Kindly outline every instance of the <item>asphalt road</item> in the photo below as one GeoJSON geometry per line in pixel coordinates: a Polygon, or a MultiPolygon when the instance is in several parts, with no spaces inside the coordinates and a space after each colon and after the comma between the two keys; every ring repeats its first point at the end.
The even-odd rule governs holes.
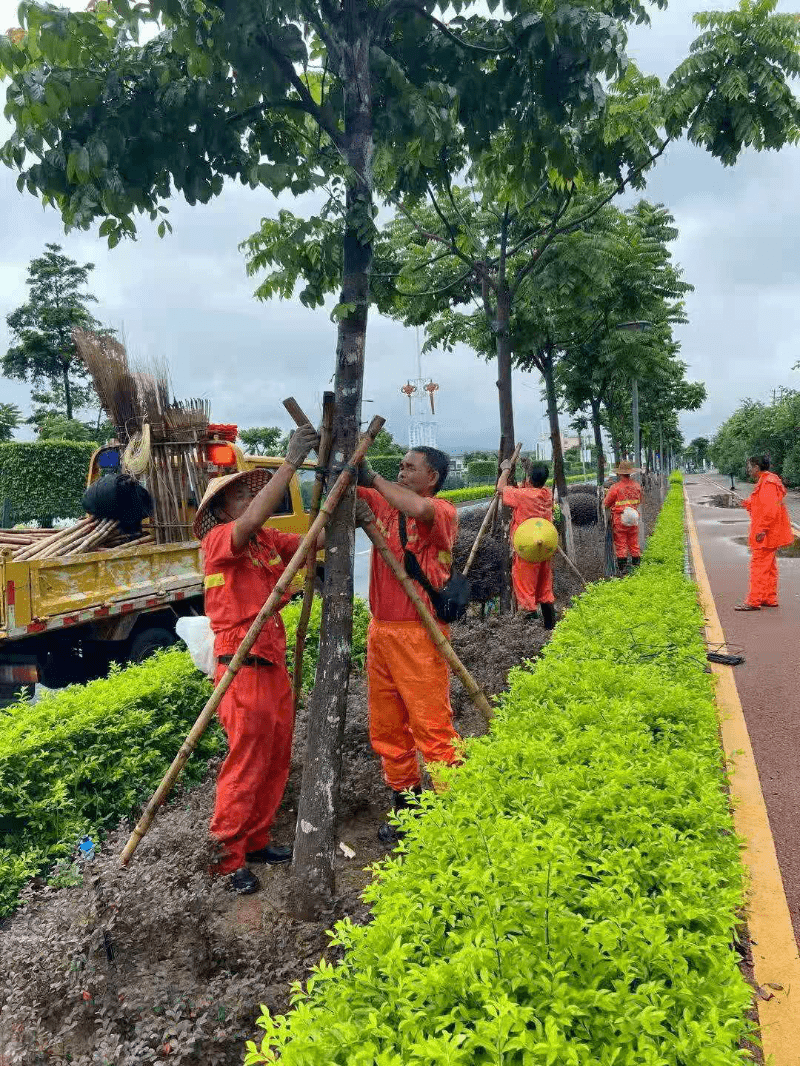
{"type": "MultiPolygon", "coordinates": [[[[747,662],[735,668],[735,677],[752,745],[796,937],[800,944],[800,788],[797,781],[800,764],[800,641],[800,557],[779,557],[779,608],[749,613],[736,612],[733,607],[747,596],[749,556],[746,540],[749,528],[749,516],[743,509],[709,506],[708,499],[731,480],[715,476],[689,474],[684,481],[697,527],[704,561],[730,652],[743,654],[747,662]]],[[[800,526],[800,496],[793,494],[790,510],[794,523],[800,526]]],[[[737,483],[737,490],[743,497],[752,486],[737,483]]]]}

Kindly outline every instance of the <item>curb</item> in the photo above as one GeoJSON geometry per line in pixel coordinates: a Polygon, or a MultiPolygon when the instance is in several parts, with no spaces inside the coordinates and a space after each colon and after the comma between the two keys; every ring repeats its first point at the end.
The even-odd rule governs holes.
{"type": "MultiPolygon", "coordinates": [[[[755,981],[770,999],[756,998],[764,1057],[771,1066],[800,1066],[800,960],[756,764],[732,667],[709,664],[717,679],[716,694],[723,748],[728,769],[732,773],[730,785],[734,824],[738,836],[743,839],[742,858],[748,877],[748,926],[751,937],[755,981]]],[[[703,559],[690,501],[684,487],[685,519],[700,603],[705,617],[705,632],[708,643],[725,648],[725,635],[719,619],[703,559]]]]}

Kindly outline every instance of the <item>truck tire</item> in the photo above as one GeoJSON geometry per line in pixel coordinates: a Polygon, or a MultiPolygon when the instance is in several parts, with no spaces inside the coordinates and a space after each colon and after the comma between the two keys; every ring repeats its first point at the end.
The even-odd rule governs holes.
{"type": "Polygon", "coordinates": [[[153,627],[141,630],[132,637],[127,656],[127,662],[136,664],[142,662],[159,650],[170,647],[176,643],[178,639],[175,633],[165,628],[159,627],[153,627]]]}

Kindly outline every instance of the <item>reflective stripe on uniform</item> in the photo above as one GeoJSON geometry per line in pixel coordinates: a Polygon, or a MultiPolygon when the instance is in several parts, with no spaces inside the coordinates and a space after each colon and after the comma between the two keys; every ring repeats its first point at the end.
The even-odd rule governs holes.
{"type": "Polygon", "coordinates": [[[220,572],[208,575],[204,579],[204,588],[206,589],[224,586],[225,583],[224,574],[220,572]]]}

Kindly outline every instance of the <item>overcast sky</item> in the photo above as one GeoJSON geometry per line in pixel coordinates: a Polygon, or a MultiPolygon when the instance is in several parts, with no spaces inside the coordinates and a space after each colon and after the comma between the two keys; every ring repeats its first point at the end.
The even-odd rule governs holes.
{"type": "MultiPolygon", "coordinates": [[[[177,396],[208,396],[214,420],[244,426],[289,423],[279,401],[291,393],[310,413],[316,410],[333,372],[335,330],[325,311],[308,311],[297,301],[256,302],[237,243],[258,229],[261,217],[277,213],[278,201],[266,192],[231,185],[213,203],[192,208],[177,199],[169,205],[175,233],[160,241],[148,220],[141,223],[139,238],[109,251],[105,242],[88,233],[64,234],[58,213],[15,189],[15,173],[0,165],[0,350],[8,346],[5,316],[26,299],[26,265],[49,242],[58,242],[74,259],[95,263],[90,286],[98,298],[97,317],[123,333],[134,357],[166,356],[177,396]]],[[[698,149],[681,144],[668,151],[651,174],[645,196],[670,208],[681,232],[673,251],[696,291],[688,298],[689,323],[678,333],[690,377],[706,382],[709,398],[702,410],[683,417],[685,438],[710,434],[744,397],[767,398],[776,387],[798,387],[800,376],[790,368],[800,357],[800,283],[796,250],[800,228],[800,149],[761,155],[749,152],[735,169],[725,168],[698,149]]],[[[439,445],[449,450],[497,446],[498,419],[494,369],[464,350],[424,356],[423,372],[438,382],[437,411],[439,445]]],[[[372,313],[368,329],[365,416],[381,413],[396,439],[407,440],[408,406],[399,390],[409,376],[415,376],[415,333],[372,313]]],[[[697,0],[674,0],[666,12],[654,11],[652,28],[633,29],[628,52],[644,71],[666,77],[682,58],[696,33],[691,21],[697,0]]],[[[537,376],[515,374],[515,408],[518,437],[531,448],[542,432],[542,407],[537,376]]],[[[28,410],[30,387],[0,378],[0,398],[28,410]]],[[[16,0],[0,0],[0,28],[16,26],[16,0]]],[[[280,204],[302,214],[304,202],[285,197],[280,204]]],[[[9,125],[0,117],[0,143],[7,138],[9,125]]]]}

